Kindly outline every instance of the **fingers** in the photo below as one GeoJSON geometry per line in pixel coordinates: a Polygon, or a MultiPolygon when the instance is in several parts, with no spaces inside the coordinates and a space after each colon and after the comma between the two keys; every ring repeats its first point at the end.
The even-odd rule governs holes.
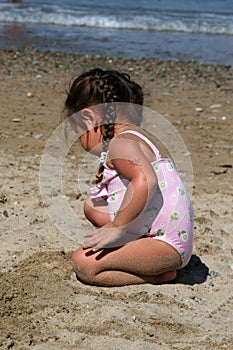
{"type": "Polygon", "coordinates": [[[94,249],[98,249],[97,244],[98,243],[95,244],[89,241],[85,241],[83,245],[84,250],[85,249],[90,248],[92,248],[92,251],[94,249]]]}
{"type": "Polygon", "coordinates": [[[102,248],[98,246],[100,245],[100,243],[98,235],[95,234],[97,233],[89,233],[84,236],[86,239],[83,245],[84,250],[85,249],[88,248],[92,248],[92,251],[95,252],[96,252],[102,248]]]}
{"type": "Polygon", "coordinates": [[[100,248],[92,248],[93,253],[94,252],[97,252],[101,250],[100,248]]]}

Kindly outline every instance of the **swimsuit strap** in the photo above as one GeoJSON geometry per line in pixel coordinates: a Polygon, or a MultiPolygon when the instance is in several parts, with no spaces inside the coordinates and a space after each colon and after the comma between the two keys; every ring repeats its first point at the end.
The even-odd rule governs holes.
{"type": "Polygon", "coordinates": [[[153,151],[155,155],[157,160],[161,159],[161,156],[159,151],[155,146],[149,139],[139,132],[134,130],[128,130],[124,131],[118,134],[121,135],[119,134],[129,133],[133,134],[137,136],[146,142],[150,147],[153,151]]]}

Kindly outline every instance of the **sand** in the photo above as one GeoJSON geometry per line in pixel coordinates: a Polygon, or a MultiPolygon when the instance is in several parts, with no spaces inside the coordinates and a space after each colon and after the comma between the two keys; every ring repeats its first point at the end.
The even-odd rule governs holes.
{"type": "MultiPolygon", "coordinates": [[[[96,56],[82,56],[60,53],[40,52],[24,49],[19,51],[0,51],[0,78],[1,82],[0,127],[1,164],[0,201],[0,348],[23,350],[106,349],[183,349],[230,349],[232,345],[233,276],[232,215],[233,198],[232,171],[233,148],[232,144],[233,108],[232,97],[233,87],[231,67],[191,62],[165,62],[157,60],[133,60],[96,56]],[[145,105],[157,111],[171,122],[181,135],[188,150],[193,169],[192,197],[195,213],[195,231],[193,255],[188,266],[179,272],[175,282],[164,285],[140,285],[115,288],[103,288],[85,285],[76,280],[70,264],[70,253],[78,247],[77,243],[59,231],[50,220],[40,195],[39,182],[39,172],[40,162],[47,140],[60,121],[66,91],[73,76],[95,66],[118,69],[130,74],[143,86],[145,93],[145,105]]],[[[79,228],[82,233],[90,229],[90,225],[86,222],[82,211],[83,197],[77,194],[77,170],[81,155],[80,150],[74,148],[66,158],[64,195],[66,200],[79,217],[79,228]]]]}

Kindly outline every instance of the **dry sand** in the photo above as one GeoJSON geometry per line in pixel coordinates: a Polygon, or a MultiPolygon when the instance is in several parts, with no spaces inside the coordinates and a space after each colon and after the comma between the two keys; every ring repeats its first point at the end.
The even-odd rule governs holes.
{"type": "MultiPolygon", "coordinates": [[[[105,57],[78,56],[66,54],[32,51],[26,49],[19,51],[0,51],[0,117],[1,175],[0,188],[1,193],[0,202],[0,348],[23,350],[106,349],[194,349],[232,349],[233,322],[233,270],[232,221],[233,198],[232,171],[233,148],[232,143],[233,110],[232,95],[233,89],[232,68],[191,62],[164,62],[156,60],[139,60],[135,61],[105,57]],[[191,155],[194,177],[192,197],[195,211],[195,232],[193,256],[188,266],[179,272],[177,280],[173,283],[162,285],[141,285],[116,288],[103,288],[84,285],[76,280],[69,261],[71,252],[78,247],[76,243],[58,231],[51,222],[45,210],[39,191],[39,173],[40,159],[49,136],[59,123],[66,90],[73,76],[95,66],[118,69],[131,74],[145,88],[146,106],[156,110],[168,119],[180,133],[191,155]]],[[[77,198],[77,170],[80,154],[74,150],[67,157],[65,194],[71,206],[80,218],[80,231],[90,230],[90,225],[85,221],[82,213],[83,197],[77,198]]]]}

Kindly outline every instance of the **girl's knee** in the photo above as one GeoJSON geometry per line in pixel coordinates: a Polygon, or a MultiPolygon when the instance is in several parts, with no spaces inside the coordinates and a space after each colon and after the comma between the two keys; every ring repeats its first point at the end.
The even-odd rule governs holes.
{"type": "Polygon", "coordinates": [[[71,263],[72,261],[73,268],[76,274],[79,279],[85,282],[90,283],[93,278],[95,274],[95,270],[93,262],[92,263],[90,258],[89,260],[87,256],[88,252],[82,248],[78,249],[79,250],[74,251],[71,257],[71,263]]]}
{"type": "Polygon", "coordinates": [[[81,271],[85,269],[86,265],[84,259],[85,261],[85,251],[82,249],[84,248],[80,248],[73,252],[73,253],[71,257],[71,261],[74,269],[76,270],[74,271],[81,271]]]}
{"type": "Polygon", "coordinates": [[[108,212],[107,206],[107,202],[104,200],[98,200],[98,202],[97,202],[89,197],[88,197],[84,204],[84,213],[87,219],[95,226],[100,227],[110,222],[110,218],[108,212]]]}

